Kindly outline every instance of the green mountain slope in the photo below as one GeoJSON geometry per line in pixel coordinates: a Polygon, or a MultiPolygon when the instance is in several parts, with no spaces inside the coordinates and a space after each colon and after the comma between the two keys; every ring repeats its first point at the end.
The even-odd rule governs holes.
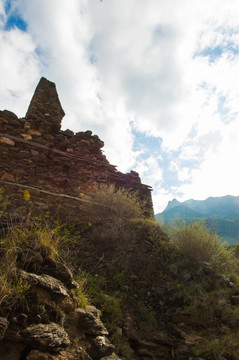
{"type": "Polygon", "coordinates": [[[182,221],[183,220],[190,221],[193,219],[206,219],[206,225],[220,236],[224,242],[225,240],[230,244],[239,243],[239,196],[232,196],[228,195],[221,197],[210,197],[205,200],[194,200],[192,199],[182,202],[175,199],[169,202],[165,210],[161,213],[155,215],[155,219],[163,225],[166,225],[176,220],[182,221]]]}
{"type": "Polygon", "coordinates": [[[176,219],[181,220],[190,220],[194,218],[203,218],[204,215],[196,210],[192,209],[187,206],[183,204],[181,204],[174,207],[171,207],[163,212],[156,215],[155,217],[157,221],[158,221],[162,224],[166,225],[176,220],[176,219]]]}

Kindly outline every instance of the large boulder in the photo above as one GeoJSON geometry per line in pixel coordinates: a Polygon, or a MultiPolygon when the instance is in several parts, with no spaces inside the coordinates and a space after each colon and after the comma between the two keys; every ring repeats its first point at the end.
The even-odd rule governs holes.
{"type": "Polygon", "coordinates": [[[29,273],[23,270],[19,270],[19,273],[20,277],[28,281],[30,284],[38,286],[43,288],[56,295],[65,296],[69,296],[67,290],[62,283],[58,280],[50,276],[45,274],[41,275],[37,275],[33,273],[29,273]]]}
{"type": "Polygon", "coordinates": [[[21,331],[21,335],[23,336],[26,343],[30,346],[38,350],[41,350],[57,352],[63,348],[65,348],[70,345],[69,336],[61,326],[55,323],[48,324],[34,324],[21,331]]]}

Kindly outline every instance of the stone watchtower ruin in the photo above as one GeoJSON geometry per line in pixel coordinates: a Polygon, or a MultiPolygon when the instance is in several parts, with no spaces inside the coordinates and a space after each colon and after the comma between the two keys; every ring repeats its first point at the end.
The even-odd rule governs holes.
{"type": "Polygon", "coordinates": [[[75,134],[69,130],[61,131],[61,121],[65,114],[58,97],[55,84],[42,77],[33,96],[25,117],[20,119],[12,112],[5,110],[0,112],[0,174],[1,184],[11,196],[11,202],[20,213],[26,208],[23,197],[24,190],[28,190],[30,194],[29,204],[38,212],[50,211],[63,217],[67,220],[77,220],[84,202],[90,198],[90,194],[98,189],[100,185],[113,183],[117,187],[124,187],[138,192],[139,196],[146,201],[145,211],[148,216],[153,216],[153,210],[150,187],[141,183],[139,176],[135,171],[125,174],[117,171],[116,167],[110,164],[101,150],[104,144],[97,135],[92,135],[92,131],[79,132],[75,134]]]}
{"type": "Polygon", "coordinates": [[[26,119],[31,125],[31,129],[36,129],[43,132],[50,133],[54,135],[60,132],[61,126],[61,122],[65,114],[60,102],[58,96],[55,84],[42,77],[37,87],[33,96],[26,114],[26,119]]]}

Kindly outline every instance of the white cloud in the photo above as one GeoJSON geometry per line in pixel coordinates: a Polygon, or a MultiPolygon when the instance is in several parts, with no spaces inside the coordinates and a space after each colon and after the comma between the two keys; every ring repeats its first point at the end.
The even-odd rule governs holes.
{"type": "MultiPolygon", "coordinates": [[[[50,2],[45,0],[37,0],[33,2],[29,0],[18,0],[19,9],[28,25],[29,30],[37,48],[42,65],[42,74],[56,83],[61,102],[67,116],[63,120],[63,128],[70,128],[75,131],[91,129],[95,133],[99,135],[105,143],[105,150],[110,161],[118,165],[121,170],[126,170],[133,166],[136,157],[131,151],[133,140],[129,125],[130,112],[125,110],[125,94],[117,89],[117,82],[114,83],[114,73],[111,84],[107,84],[104,78],[104,73],[99,70],[97,66],[91,63],[91,42],[97,34],[93,28],[91,21],[90,4],[86,1],[72,0],[70,5],[63,0],[54,0],[50,2]]],[[[98,2],[93,5],[99,10],[102,6],[98,2]]]]}
{"type": "Polygon", "coordinates": [[[23,116],[27,109],[27,105],[30,101],[35,83],[39,80],[38,62],[34,53],[34,44],[30,36],[17,29],[15,29],[5,32],[0,32],[0,43],[1,47],[0,64],[1,73],[0,92],[0,109],[10,109],[16,112],[19,116],[23,116]]]}
{"type": "Polygon", "coordinates": [[[162,170],[160,167],[156,158],[152,156],[151,156],[144,160],[141,160],[137,165],[135,169],[140,175],[144,183],[148,184],[151,186],[157,186],[157,184],[161,182],[163,174],[162,175],[162,170]]]}
{"type": "Polygon", "coordinates": [[[155,215],[156,214],[163,211],[166,207],[169,200],[170,198],[171,200],[172,193],[161,188],[162,187],[156,188],[156,186],[153,190],[152,196],[154,208],[155,215]]]}
{"type": "Polygon", "coordinates": [[[223,128],[224,137],[216,150],[211,147],[209,149],[205,154],[204,160],[197,169],[194,169],[191,174],[191,183],[182,185],[181,190],[184,194],[184,199],[188,198],[201,199],[211,196],[222,196],[226,194],[239,195],[238,187],[239,179],[239,173],[237,165],[238,160],[239,146],[238,137],[237,135],[239,131],[239,124],[237,120],[233,125],[225,127],[223,128]]]}
{"type": "Polygon", "coordinates": [[[191,172],[189,168],[183,167],[183,168],[179,170],[178,174],[179,180],[183,182],[188,181],[189,181],[189,180],[191,177],[191,172]]]}
{"type": "Polygon", "coordinates": [[[105,143],[105,150],[108,160],[124,171],[134,168],[146,183],[154,186],[155,203],[179,193],[186,197],[201,197],[218,193],[236,191],[237,176],[235,170],[237,145],[239,141],[238,122],[239,111],[238,98],[239,57],[238,53],[239,41],[238,10],[237,0],[220,1],[216,0],[207,1],[185,0],[178,2],[171,0],[120,0],[101,1],[89,0],[33,0],[13,0],[12,5],[20,11],[28,26],[26,33],[16,29],[4,31],[6,17],[2,3],[0,3],[0,40],[1,48],[0,61],[1,77],[0,90],[1,108],[7,108],[22,116],[25,112],[35,86],[41,75],[56,83],[61,102],[66,114],[62,127],[79,131],[89,129],[100,136],[105,143]],[[163,189],[164,172],[160,167],[158,159],[153,153],[146,159],[137,163],[140,154],[132,151],[134,139],[130,125],[133,120],[135,129],[149,135],[163,139],[160,163],[175,173],[175,183],[163,189]],[[218,111],[223,98],[226,114],[218,111]],[[221,165],[226,169],[227,177],[220,175],[221,165]],[[191,184],[180,185],[180,181],[191,180],[191,184]],[[184,161],[192,162],[185,165],[184,161]]]}

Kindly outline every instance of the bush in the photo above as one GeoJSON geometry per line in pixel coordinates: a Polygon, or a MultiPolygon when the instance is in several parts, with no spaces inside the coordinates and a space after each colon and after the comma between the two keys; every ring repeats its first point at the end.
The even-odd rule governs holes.
{"type": "Polygon", "coordinates": [[[202,357],[208,359],[239,359],[239,349],[238,338],[239,334],[238,331],[234,332],[230,331],[223,336],[215,338],[212,338],[206,334],[199,344],[198,343],[194,352],[197,357],[202,357]]]}
{"type": "Polygon", "coordinates": [[[186,265],[196,269],[206,263],[210,264],[215,271],[220,272],[229,273],[235,270],[236,258],[232,250],[228,249],[225,244],[221,243],[220,238],[214,233],[213,233],[206,228],[203,221],[194,221],[188,225],[184,220],[181,224],[178,223],[168,228],[168,233],[170,238],[177,247],[183,257],[183,261],[186,265]]]}
{"type": "Polygon", "coordinates": [[[42,224],[38,221],[34,222],[33,220],[27,219],[15,225],[9,224],[6,235],[3,235],[0,239],[0,261],[1,265],[0,270],[0,313],[5,314],[17,307],[21,303],[25,301],[25,294],[29,289],[27,282],[19,277],[18,268],[19,268],[29,271],[33,271],[37,273],[41,265],[41,262],[47,259],[53,263],[62,260],[63,254],[66,255],[64,244],[64,239],[58,236],[58,228],[51,230],[46,224],[42,224]]]}
{"type": "Polygon", "coordinates": [[[35,224],[28,221],[18,225],[10,229],[5,237],[1,241],[0,252],[1,254],[10,252],[16,254],[19,260],[22,254],[24,254],[30,250],[33,255],[34,252],[40,254],[44,258],[48,257],[54,261],[59,257],[59,251],[61,240],[57,233],[57,229],[50,230],[47,225],[35,224]]]}
{"type": "Polygon", "coordinates": [[[127,189],[123,188],[116,189],[116,187],[112,184],[109,185],[102,185],[100,189],[93,194],[90,201],[86,206],[86,210],[89,217],[95,222],[107,221],[116,220],[121,221],[119,220],[127,221],[133,218],[138,218],[143,217],[143,209],[146,203],[140,199],[136,193],[127,189]]]}
{"type": "Polygon", "coordinates": [[[124,248],[132,239],[133,233],[130,228],[130,220],[137,218],[142,218],[144,210],[143,210],[145,203],[141,201],[136,193],[124,188],[116,189],[112,183],[111,185],[103,185],[98,191],[94,193],[90,201],[85,208],[88,218],[94,225],[91,230],[91,241],[101,248],[102,253],[106,250],[112,250],[118,248],[124,248]]]}
{"type": "Polygon", "coordinates": [[[76,303],[78,307],[85,308],[89,305],[89,301],[88,296],[85,289],[86,287],[87,279],[86,277],[82,275],[78,275],[75,280],[77,282],[78,286],[78,288],[70,290],[76,303]]]}
{"type": "Polygon", "coordinates": [[[6,248],[2,247],[3,243],[1,240],[0,245],[0,260],[1,264],[0,271],[0,312],[1,316],[4,316],[13,310],[16,306],[24,301],[24,297],[26,292],[29,288],[28,284],[23,279],[19,278],[17,271],[17,248],[13,246],[6,248]]]}

